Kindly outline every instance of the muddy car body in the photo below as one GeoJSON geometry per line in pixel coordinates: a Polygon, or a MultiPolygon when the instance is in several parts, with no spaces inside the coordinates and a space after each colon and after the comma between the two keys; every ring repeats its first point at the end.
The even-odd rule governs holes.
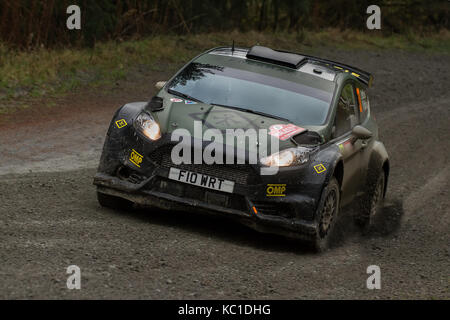
{"type": "Polygon", "coordinates": [[[160,90],[150,102],[137,102],[124,105],[114,115],[109,128],[95,179],[100,204],[111,207],[123,207],[134,203],[168,209],[177,209],[220,214],[233,218],[260,231],[310,240],[319,251],[328,247],[330,235],[341,207],[358,203],[357,221],[365,227],[369,224],[386,191],[389,172],[389,160],[384,146],[378,139],[378,128],[371,114],[367,92],[373,77],[368,73],[350,66],[319,58],[255,46],[250,49],[227,47],[211,49],[189,62],[169,82],[158,83],[160,90]],[[271,144],[263,145],[259,139],[255,145],[248,144],[242,154],[234,147],[234,162],[228,164],[225,160],[228,150],[225,146],[220,150],[223,163],[174,163],[171,153],[176,142],[173,136],[177,128],[191,134],[192,148],[204,150],[211,141],[206,141],[195,132],[199,122],[201,130],[214,129],[224,133],[227,129],[266,130],[270,139],[277,138],[278,150],[274,150],[271,144]],[[264,148],[265,158],[258,157],[257,163],[249,163],[248,158],[264,148]],[[262,175],[261,168],[276,167],[276,174],[262,175]]]}

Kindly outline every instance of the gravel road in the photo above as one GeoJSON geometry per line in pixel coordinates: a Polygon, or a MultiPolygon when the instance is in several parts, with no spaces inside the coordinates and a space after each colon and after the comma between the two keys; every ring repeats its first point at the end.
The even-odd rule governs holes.
{"type": "Polygon", "coordinates": [[[0,117],[0,299],[7,299],[94,299],[98,298],[131,299],[360,299],[450,299],[449,221],[450,134],[449,127],[450,105],[450,59],[444,55],[383,50],[378,52],[362,51],[352,52],[323,47],[318,54],[366,69],[375,75],[375,85],[370,93],[372,110],[379,124],[381,134],[391,158],[391,176],[385,207],[375,227],[369,234],[362,236],[351,220],[349,211],[342,214],[335,246],[324,254],[315,254],[300,242],[276,236],[261,234],[228,220],[185,213],[143,209],[127,212],[105,209],[98,206],[92,181],[108,124],[115,110],[127,101],[149,100],[151,83],[168,78],[168,73],[143,73],[100,93],[92,89],[73,93],[65,97],[43,100],[26,109],[0,117]],[[380,265],[382,289],[377,290],[366,289],[367,269],[369,265],[380,265]],[[70,264],[81,267],[81,290],[68,290],[66,269],[70,264]]]}

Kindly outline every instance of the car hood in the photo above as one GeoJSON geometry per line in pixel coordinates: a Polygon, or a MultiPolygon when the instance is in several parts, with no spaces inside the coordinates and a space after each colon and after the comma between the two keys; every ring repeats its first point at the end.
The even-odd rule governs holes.
{"type": "MultiPolygon", "coordinates": [[[[261,143],[264,141],[258,137],[258,144],[245,146],[248,151],[264,150],[272,152],[270,141],[272,136],[269,133],[272,126],[278,125],[285,126],[291,124],[287,121],[282,120],[225,107],[218,106],[201,103],[190,103],[182,99],[178,102],[174,102],[169,99],[164,99],[164,110],[151,113],[159,123],[163,134],[166,133],[170,134],[179,129],[186,129],[189,134],[196,139],[201,139],[207,129],[217,129],[222,133],[223,141],[227,144],[231,143],[225,137],[226,129],[242,129],[245,131],[249,129],[253,129],[257,132],[261,129],[266,129],[267,133],[265,136],[268,143],[261,143]],[[194,130],[195,121],[197,121],[197,130],[194,130]]],[[[289,138],[283,139],[277,139],[279,144],[279,150],[296,146],[289,138]]]]}

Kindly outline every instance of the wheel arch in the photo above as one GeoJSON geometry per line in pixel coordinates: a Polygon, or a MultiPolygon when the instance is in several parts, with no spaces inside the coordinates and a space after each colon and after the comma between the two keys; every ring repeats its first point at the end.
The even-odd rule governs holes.
{"type": "MultiPolygon", "coordinates": [[[[339,159],[338,162],[337,162],[333,172],[333,175],[337,180],[339,184],[340,189],[342,188],[342,184],[344,175],[344,167],[342,159],[339,159]]],[[[342,190],[341,191],[342,193],[342,190]]]]}
{"type": "Polygon", "coordinates": [[[379,141],[375,141],[373,148],[373,151],[371,156],[371,160],[369,161],[369,170],[372,169],[380,170],[381,169],[383,170],[385,177],[385,183],[384,188],[383,197],[385,197],[388,184],[388,180],[390,171],[390,166],[389,157],[386,149],[383,143],[379,141]],[[371,169],[370,167],[371,165],[372,167],[371,169]]]}
{"type": "Polygon", "coordinates": [[[337,146],[333,146],[322,151],[315,159],[312,165],[319,164],[324,164],[327,170],[325,176],[317,175],[316,176],[319,180],[324,186],[328,184],[334,176],[338,181],[340,189],[342,189],[342,186],[344,174],[344,166],[342,156],[337,146]]]}

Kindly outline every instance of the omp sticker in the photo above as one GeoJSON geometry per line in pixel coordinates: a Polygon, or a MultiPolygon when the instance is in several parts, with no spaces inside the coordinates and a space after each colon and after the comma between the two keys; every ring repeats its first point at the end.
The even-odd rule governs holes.
{"type": "Polygon", "coordinates": [[[276,137],[280,140],[284,141],[293,136],[306,130],[306,129],[296,126],[293,124],[275,124],[277,125],[272,125],[269,129],[269,134],[276,137]]]}
{"type": "Polygon", "coordinates": [[[338,145],[339,149],[341,153],[344,151],[344,146],[342,143],[338,145]]]}
{"type": "Polygon", "coordinates": [[[137,150],[132,149],[132,151],[130,155],[129,160],[138,167],[139,167],[143,160],[143,156],[136,151],[137,150]]]}
{"type": "Polygon", "coordinates": [[[314,166],[315,171],[319,174],[325,171],[326,171],[326,169],[324,165],[323,164],[319,164],[314,166]]]}
{"type": "Polygon", "coordinates": [[[185,100],[185,104],[189,104],[187,105],[192,104],[196,104],[198,103],[193,101],[187,100],[185,100]]]}
{"type": "Polygon", "coordinates": [[[119,129],[124,127],[127,126],[127,123],[125,119],[119,119],[121,120],[117,120],[115,123],[116,125],[119,129]]]}
{"type": "Polygon", "coordinates": [[[173,102],[177,103],[182,102],[183,102],[183,100],[178,98],[171,98],[170,101],[173,102]]]}
{"type": "Polygon", "coordinates": [[[266,195],[269,196],[285,196],[286,186],[286,184],[267,184],[266,195]]]}

